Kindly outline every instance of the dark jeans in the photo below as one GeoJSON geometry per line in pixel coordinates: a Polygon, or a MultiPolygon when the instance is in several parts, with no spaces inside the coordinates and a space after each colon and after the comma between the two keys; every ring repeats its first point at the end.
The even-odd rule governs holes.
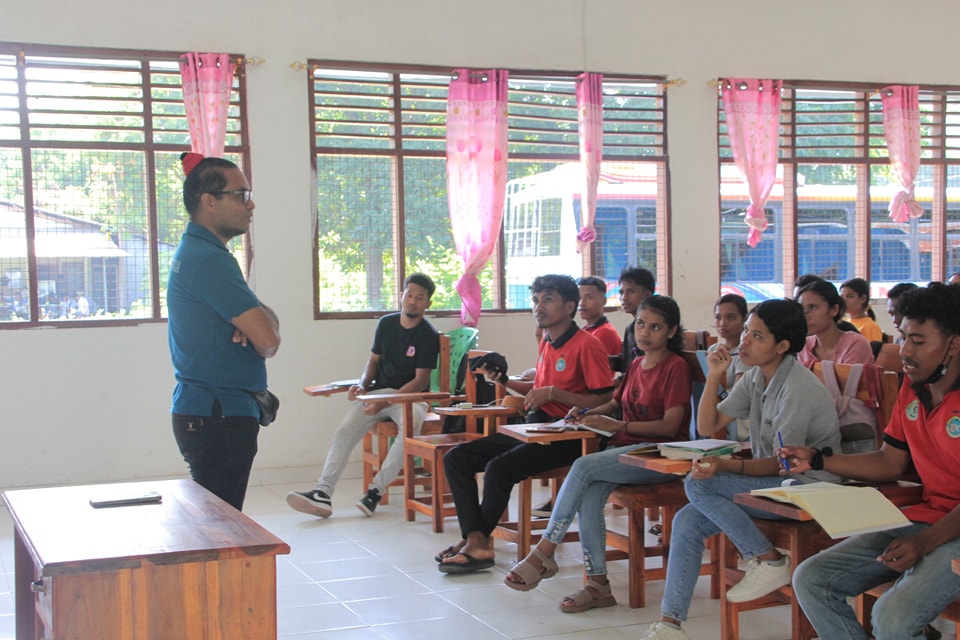
{"type": "Polygon", "coordinates": [[[173,431],[180,451],[189,468],[193,480],[236,508],[241,511],[254,458],[257,452],[257,439],[260,427],[257,418],[244,416],[240,417],[197,416],[178,414],[172,414],[173,431]]]}
{"type": "Polygon", "coordinates": [[[456,507],[461,533],[464,538],[472,531],[480,531],[487,537],[494,530],[508,504],[513,486],[522,480],[541,472],[572,464],[582,454],[582,443],[578,440],[557,442],[549,445],[525,444],[505,434],[494,434],[487,437],[459,445],[450,450],[444,458],[444,468],[456,507]],[[483,496],[480,500],[476,473],[484,471],[483,496]]]}

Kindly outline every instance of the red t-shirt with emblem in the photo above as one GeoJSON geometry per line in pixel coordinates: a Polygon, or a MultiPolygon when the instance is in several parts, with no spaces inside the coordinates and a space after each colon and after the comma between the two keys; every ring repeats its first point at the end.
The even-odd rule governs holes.
{"type": "MultiPolygon", "coordinates": [[[[571,328],[556,340],[552,341],[545,338],[541,341],[533,388],[552,386],[577,394],[601,393],[613,389],[612,373],[604,346],[599,340],[571,323],[571,328]]],[[[553,401],[543,405],[539,408],[552,417],[557,418],[564,417],[572,407],[564,403],[553,401]]]]}
{"type": "Polygon", "coordinates": [[[960,390],[949,391],[941,402],[928,413],[909,384],[902,384],[891,419],[884,432],[884,438],[890,446],[908,450],[922,483],[922,502],[902,509],[907,518],[913,521],[934,524],[960,504],[960,390]]]}

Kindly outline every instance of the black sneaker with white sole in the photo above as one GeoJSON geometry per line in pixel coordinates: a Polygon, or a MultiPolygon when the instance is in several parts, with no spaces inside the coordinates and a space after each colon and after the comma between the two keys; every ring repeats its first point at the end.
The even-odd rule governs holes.
{"type": "Polygon", "coordinates": [[[367,516],[371,517],[374,513],[382,497],[380,493],[377,489],[369,489],[366,493],[356,504],[357,508],[367,516]]]}
{"type": "Polygon", "coordinates": [[[330,497],[324,492],[317,490],[310,490],[312,491],[300,492],[294,491],[287,494],[286,500],[288,505],[295,510],[304,513],[316,516],[322,518],[326,518],[332,515],[332,507],[330,497]]]}

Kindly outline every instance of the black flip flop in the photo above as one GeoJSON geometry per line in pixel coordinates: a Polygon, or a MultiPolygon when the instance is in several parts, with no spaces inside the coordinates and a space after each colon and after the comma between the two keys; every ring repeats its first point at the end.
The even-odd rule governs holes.
{"type": "Polygon", "coordinates": [[[437,554],[434,558],[437,563],[443,563],[444,559],[456,555],[455,546],[451,545],[437,554]]]}
{"type": "Polygon", "coordinates": [[[462,555],[467,559],[467,563],[456,563],[446,562],[439,564],[438,568],[441,573],[450,574],[462,574],[471,573],[491,568],[495,565],[494,559],[477,559],[470,555],[462,552],[460,552],[454,555],[462,555]]]}

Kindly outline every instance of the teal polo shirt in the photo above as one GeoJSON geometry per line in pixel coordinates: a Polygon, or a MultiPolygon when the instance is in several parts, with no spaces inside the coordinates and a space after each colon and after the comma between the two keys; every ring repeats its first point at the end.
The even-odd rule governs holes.
{"type": "Polygon", "coordinates": [[[235,329],[230,320],[262,304],[247,284],[236,260],[221,240],[202,226],[190,221],[171,262],[167,292],[169,345],[177,383],[173,393],[172,413],[205,416],[211,416],[215,400],[219,402],[222,416],[259,416],[258,407],[247,391],[262,391],[267,385],[265,361],[250,344],[245,347],[231,341],[235,329]]]}

